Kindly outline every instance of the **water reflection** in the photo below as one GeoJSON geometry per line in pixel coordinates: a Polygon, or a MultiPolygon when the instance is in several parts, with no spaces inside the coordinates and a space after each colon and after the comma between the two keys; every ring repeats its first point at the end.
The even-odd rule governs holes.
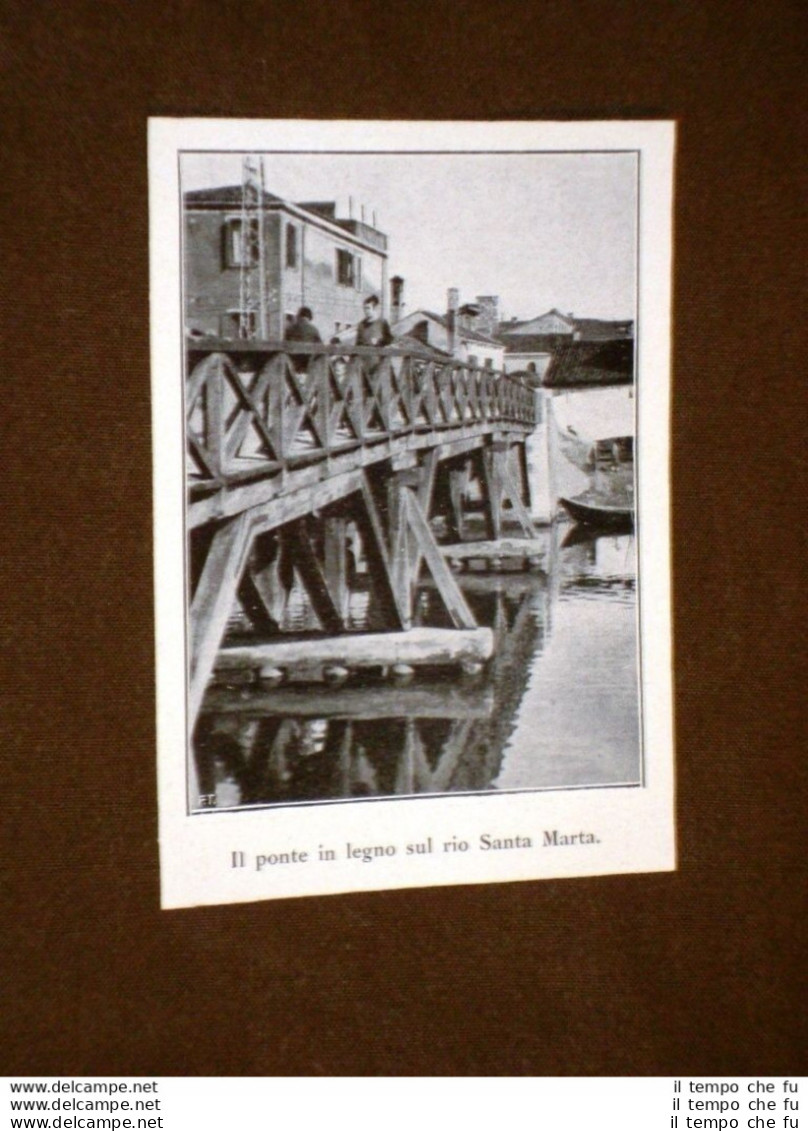
{"type": "MultiPolygon", "coordinates": [[[[479,623],[495,630],[495,656],[483,674],[474,678],[427,671],[401,687],[379,677],[353,681],[340,688],[289,686],[272,689],[213,687],[208,693],[194,738],[201,807],[222,808],[357,798],[638,783],[640,776],[634,537],[630,534],[601,536],[562,525],[547,530],[546,571],[541,574],[462,574],[458,579],[479,623]]],[[[435,623],[439,606],[431,589],[424,588],[418,605],[424,623],[435,623]]],[[[360,628],[367,594],[351,594],[352,622],[360,628]]],[[[290,614],[304,623],[308,611],[290,603],[290,614]]]]}

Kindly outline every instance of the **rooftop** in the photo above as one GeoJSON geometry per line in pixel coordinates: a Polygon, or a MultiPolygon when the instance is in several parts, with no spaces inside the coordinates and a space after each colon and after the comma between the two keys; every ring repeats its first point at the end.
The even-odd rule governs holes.
{"type": "Polygon", "coordinates": [[[554,354],[543,376],[542,385],[551,388],[567,388],[626,384],[632,382],[634,377],[634,342],[628,338],[602,342],[591,342],[575,341],[564,344],[554,354]]]}
{"type": "MultiPolygon", "coordinates": [[[[337,204],[332,201],[297,203],[290,202],[265,189],[256,201],[248,200],[250,204],[257,203],[264,207],[290,207],[304,211],[346,231],[359,240],[381,251],[387,251],[387,235],[363,221],[347,218],[338,218],[336,214],[337,204]]],[[[244,203],[243,186],[239,184],[213,188],[187,191],[183,196],[186,207],[217,209],[224,208],[230,210],[241,209],[244,203]]]]}
{"type": "MultiPolygon", "coordinates": [[[[456,325],[455,332],[458,336],[470,341],[476,341],[490,345],[500,346],[502,343],[496,339],[477,331],[467,327],[458,321],[456,325]]],[[[420,310],[414,313],[421,314],[448,329],[448,321],[447,317],[428,310],[420,310]]]]}

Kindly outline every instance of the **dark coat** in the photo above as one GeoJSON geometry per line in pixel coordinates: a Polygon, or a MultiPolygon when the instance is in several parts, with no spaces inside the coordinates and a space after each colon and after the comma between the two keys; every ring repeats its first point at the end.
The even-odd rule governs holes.
{"type": "Polygon", "coordinates": [[[298,318],[286,329],[285,339],[289,341],[306,342],[322,342],[321,336],[315,325],[307,319],[303,318],[298,318]]]}
{"type": "Polygon", "coordinates": [[[366,319],[358,324],[356,338],[356,346],[388,346],[393,340],[393,336],[386,320],[379,318],[371,320],[366,319]]]}

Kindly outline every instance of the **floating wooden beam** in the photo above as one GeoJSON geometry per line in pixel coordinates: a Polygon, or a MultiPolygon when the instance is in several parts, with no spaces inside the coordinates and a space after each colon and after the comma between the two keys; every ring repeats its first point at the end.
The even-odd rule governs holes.
{"type": "Polygon", "coordinates": [[[444,557],[459,560],[493,558],[538,558],[544,561],[549,553],[547,539],[525,538],[499,538],[501,539],[470,542],[463,542],[439,546],[444,557]]]}
{"type": "MultiPolygon", "coordinates": [[[[528,593],[541,592],[546,585],[546,577],[544,573],[508,571],[503,573],[465,572],[458,573],[455,579],[463,592],[492,594],[501,593],[514,598],[528,593]]],[[[433,579],[427,579],[422,583],[429,587],[434,587],[433,579]]]]}
{"type": "Polygon", "coordinates": [[[384,633],[361,633],[235,646],[223,648],[216,659],[216,671],[220,673],[247,668],[275,668],[284,672],[288,678],[294,678],[296,673],[306,675],[324,666],[341,665],[351,670],[385,667],[401,664],[413,666],[455,666],[467,661],[486,661],[493,654],[493,635],[490,629],[476,627],[462,630],[420,627],[408,631],[384,633]]]}

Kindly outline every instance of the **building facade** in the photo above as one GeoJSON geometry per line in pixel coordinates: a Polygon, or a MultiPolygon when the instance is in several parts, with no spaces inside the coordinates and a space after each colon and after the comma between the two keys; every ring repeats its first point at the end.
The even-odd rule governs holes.
{"type": "Polygon", "coordinates": [[[184,297],[186,333],[227,338],[242,336],[246,325],[250,336],[283,339],[286,323],[303,304],[312,308],[314,321],[324,341],[362,320],[362,302],[372,293],[378,296],[385,317],[387,306],[387,236],[364,222],[338,218],[334,202],[294,204],[266,191],[250,210],[243,210],[241,185],[184,193],[184,297]],[[249,309],[245,309],[245,291],[250,295],[249,309]]]}
{"type": "Polygon", "coordinates": [[[460,311],[451,311],[444,315],[426,310],[417,310],[407,315],[390,328],[397,339],[405,337],[413,338],[446,355],[470,364],[502,370],[505,351],[502,344],[471,328],[469,321],[460,311]]]}

